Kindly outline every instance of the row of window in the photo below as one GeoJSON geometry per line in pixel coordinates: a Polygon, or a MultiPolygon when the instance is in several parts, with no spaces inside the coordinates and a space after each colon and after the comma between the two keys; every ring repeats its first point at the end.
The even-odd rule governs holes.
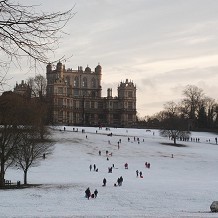
{"type": "MultiPolygon", "coordinates": [[[[96,97],[98,96],[98,92],[94,91],[90,91],[84,90],[74,89],[71,94],[71,91],[69,90],[68,89],[67,94],[70,95],[72,94],[73,96],[87,96],[96,97]]],[[[61,95],[65,94],[66,91],[63,90],[67,88],[59,87],[58,86],[57,93],[55,94],[61,95]]]]}
{"type": "MultiPolygon", "coordinates": [[[[87,101],[88,100],[80,101],[79,101],[67,99],[58,98],[55,102],[58,106],[68,105],[69,106],[73,105],[74,108],[82,108],[101,109],[103,108],[103,102],[87,101]]],[[[115,109],[119,109],[119,102],[110,102],[108,106],[107,104],[107,108],[115,109]]],[[[135,103],[133,102],[126,102],[128,103],[124,105],[124,108],[130,109],[134,109],[135,107],[135,103]]],[[[120,106],[123,108],[123,105],[120,106]]]]}
{"type": "Polygon", "coordinates": [[[119,96],[121,97],[123,97],[128,96],[126,97],[131,98],[135,97],[135,95],[133,91],[127,91],[121,90],[123,91],[119,91],[119,96]]]}
{"type": "MultiPolygon", "coordinates": [[[[88,87],[88,79],[85,77],[83,77],[81,82],[81,86],[85,88],[88,87]]],[[[73,86],[77,88],[80,87],[79,78],[77,75],[74,79],[73,84],[73,86]]],[[[91,81],[91,88],[96,88],[97,86],[97,82],[95,78],[92,78],[91,81]]],[[[68,76],[67,75],[66,80],[67,84],[69,85],[71,84],[70,77],[68,76]]]]}

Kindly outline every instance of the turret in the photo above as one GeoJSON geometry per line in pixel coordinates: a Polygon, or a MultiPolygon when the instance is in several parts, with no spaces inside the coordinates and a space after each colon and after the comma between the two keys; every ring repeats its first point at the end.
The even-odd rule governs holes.
{"type": "Polygon", "coordinates": [[[95,69],[95,73],[98,74],[98,77],[101,84],[102,74],[102,67],[98,64],[95,69]]]}
{"type": "Polygon", "coordinates": [[[87,66],[85,69],[86,74],[87,73],[91,73],[91,68],[87,66]]]}
{"type": "Polygon", "coordinates": [[[95,73],[101,74],[102,71],[102,67],[98,64],[95,69],[95,73]]]}
{"type": "Polygon", "coordinates": [[[60,61],[57,63],[56,69],[58,77],[59,78],[63,78],[63,73],[64,67],[60,61]]]}
{"type": "Polygon", "coordinates": [[[47,73],[51,73],[52,71],[52,67],[51,63],[49,63],[46,68],[47,68],[47,73]]]}
{"type": "Polygon", "coordinates": [[[107,98],[112,98],[112,89],[108,88],[107,91],[107,98]]]}

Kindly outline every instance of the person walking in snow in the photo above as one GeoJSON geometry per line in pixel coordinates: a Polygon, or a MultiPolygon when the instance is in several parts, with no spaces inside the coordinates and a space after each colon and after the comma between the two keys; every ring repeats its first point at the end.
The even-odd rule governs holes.
{"type": "Polygon", "coordinates": [[[92,169],[92,165],[90,163],[89,169],[90,167],[90,172],[92,169]]]}
{"type": "Polygon", "coordinates": [[[137,171],[136,169],[136,175],[138,178],[139,173],[138,169],[137,171]]]}
{"type": "Polygon", "coordinates": [[[123,179],[122,176],[117,179],[118,186],[122,186],[123,179]]]}
{"type": "Polygon", "coordinates": [[[95,164],[93,165],[94,171],[96,171],[96,165],[95,164]]]}
{"type": "Polygon", "coordinates": [[[98,193],[97,189],[95,189],[94,194],[95,199],[96,198],[98,193]]]}
{"type": "Polygon", "coordinates": [[[140,171],[139,175],[140,173],[140,178],[143,178],[142,173],[142,171],[140,171]]]}
{"type": "Polygon", "coordinates": [[[103,186],[106,186],[106,182],[107,182],[105,178],[103,180],[103,186]]]}
{"type": "Polygon", "coordinates": [[[148,169],[150,169],[150,165],[152,164],[148,163],[147,166],[148,169]]]}
{"type": "Polygon", "coordinates": [[[85,197],[88,198],[88,201],[91,195],[91,192],[89,188],[90,187],[88,187],[85,192],[85,197]]]}

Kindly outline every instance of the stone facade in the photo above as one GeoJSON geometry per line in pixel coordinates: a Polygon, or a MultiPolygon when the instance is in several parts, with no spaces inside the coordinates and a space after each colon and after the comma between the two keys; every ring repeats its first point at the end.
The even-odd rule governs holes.
{"type": "Polygon", "coordinates": [[[126,127],[135,126],[136,120],[136,87],[131,80],[129,82],[127,78],[125,82],[121,82],[118,86],[118,97],[112,97],[112,89],[107,89],[107,97],[102,97],[102,89],[101,85],[102,73],[102,68],[99,64],[93,72],[88,66],[84,70],[79,66],[77,70],[65,69],[65,67],[60,61],[53,70],[51,64],[47,64],[47,71],[46,75],[47,79],[47,98],[49,99],[51,107],[52,119],[53,124],[76,125],[89,125],[96,126],[101,125],[126,127]]]}

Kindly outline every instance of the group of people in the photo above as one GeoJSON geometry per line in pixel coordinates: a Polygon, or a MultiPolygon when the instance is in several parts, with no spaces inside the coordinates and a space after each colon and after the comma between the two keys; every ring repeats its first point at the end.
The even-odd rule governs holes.
{"type": "Polygon", "coordinates": [[[92,195],[90,189],[88,188],[90,187],[88,187],[85,192],[85,196],[89,201],[90,196],[92,198],[96,198],[98,194],[98,192],[96,188],[94,192],[92,195]]]}
{"type": "MultiPolygon", "coordinates": [[[[89,188],[87,188],[85,192],[86,195],[85,195],[89,200],[90,196],[92,198],[96,198],[98,194],[98,192],[96,188],[92,195],[91,192],[89,188]]],[[[121,175],[114,184],[114,186],[122,186],[123,181],[123,177],[121,175]]],[[[98,171],[95,164],[94,165],[90,164],[89,168],[91,172],[93,168],[94,171],[98,171]]],[[[137,177],[143,178],[142,171],[139,172],[137,169],[136,172],[137,177]]],[[[107,150],[105,151],[106,155],[108,161],[109,160],[108,156],[112,156],[112,153],[108,153],[110,152],[107,150]]],[[[108,173],[112,173],[113,167],[114,169],[114,163],[112,167],[108,167],[108,173]]],[[[102,186],[105,187],[107,183],[106,177],[105,179],[104,177],[102,186]]],[[[150,163],[146,162],[145,164],[146,168],[150,168],[150,163]]],[[[121,140],[120,138],[117,143],[118,145],[118,149],[120,148],[121,140]]],[[[134,141],[136,141],[140,142],[140,139],[135,137],[134,136],[134,141]]],[[[124,165],[125,169],[128,169],[128,163],[125,163],[124,165]]],[[[100,157],[102,153],[100,149],[98,153],[100,157]]],[[[108,144],[111,144],[110,140],[108,140],[108,144]]],[[[130,138],[128,138],[128,143],[130,140],[130,138]]],[[[84,133],[85,131],[83,130],[82,132],[84,133]]],[[[112,134],[109,135],[112,136],[112,134]]]]}
{"type": "MultiPolygon", "coordinates": [[[[98,169],[94,163],[93,168],[93,170],[96,172],[98,172],[98,169]]],[[[92,165],[91,163],[89,167],[90,171],[92,171],[92,165]]]]}
{"type": "Polygon", "coordinates": [[[138,172],[140,171],[136,170],[136,176],[139,177],[140,175],[140,178],[143,178],[142,171],[138,172]]]}
{"type": "Polygon", "coordinates": [[[117,183],[118,184],[114,183],[114,186],[118,186],[116,185],[121,186],[122,186],[123,181],[123,177],[121,176],[117,179],[117,183]]]}

